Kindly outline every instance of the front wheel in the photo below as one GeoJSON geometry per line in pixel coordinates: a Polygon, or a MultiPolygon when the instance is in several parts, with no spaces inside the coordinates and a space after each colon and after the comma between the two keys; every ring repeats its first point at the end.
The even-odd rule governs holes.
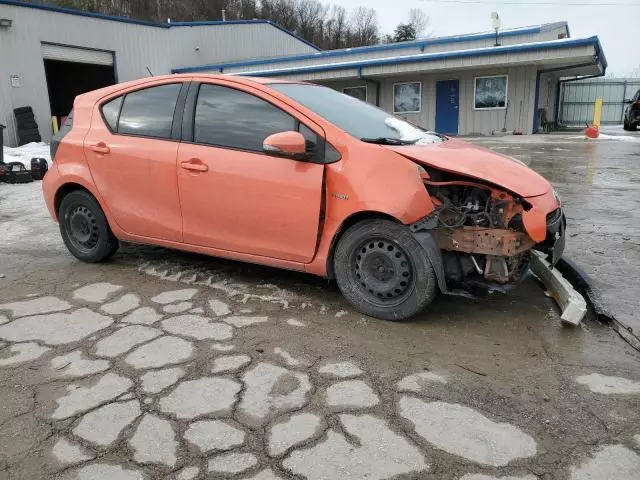
{"type": "Polygon", "coordinates": [[[80,260],[91,263],[104,261],[113,255],[117,250],[119,245],[108,224],[106,217],[96,199],[86,191],[76,190],[66,195],[62,200],[59,210],[59,221],[62,238],[69,251],[80,260]]]}
{"type": "Polygon", "coordinates": [[[435,297],[437,285],[434,271],[424,249],[405,226],[386,219],[374,219],[360,222],[350,227],[339,240],[334,254],[334,271],[339,288],[348,301],[359,311],[370,316],[393,321],[404,320],[416,315],[425,309],[435,297]]]}

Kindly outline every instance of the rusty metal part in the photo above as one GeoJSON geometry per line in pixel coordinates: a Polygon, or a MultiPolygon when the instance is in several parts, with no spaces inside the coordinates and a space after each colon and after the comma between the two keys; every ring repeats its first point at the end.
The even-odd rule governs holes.
{"type": "Polygon", "coordinates": [[[456,229],[449,229],[443,228],[437,229],[436,234],[440,248],[444,250],[480,254],[511,257],[531,249],[535,243],[527,234],[506,229],[491,229],[484,227],[464,226],[456,229]]]}

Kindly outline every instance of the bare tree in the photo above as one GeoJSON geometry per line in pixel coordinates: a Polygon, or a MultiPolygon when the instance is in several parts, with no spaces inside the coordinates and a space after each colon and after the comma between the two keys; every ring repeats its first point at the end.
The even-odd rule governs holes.
{"type": "Polygon", "coordinates": [[[359,46],[375,44],[379,42],[380,33],[378,24],[376,11],[374,9],[360,6],[353,10],[350,23],[352,32],[351,31],[349,46],[359,46]]]}
{"type": "Polygon", "coordinates": [[[411,8],[409,11],[409,17],[408,24],[412,26],[414,30],[417,37],[426,36],[430,36],[426,31],[430,20],[427,14],[423,10],[416,8],[411,8]]]}
{"type": "MultiPolygon", "coordinates": [[[[29,0],[35,3],[51,4],[88,11],[123,16],[157,22],[176,21],[204,21],[221,20],[224,10],[226,19],[246,19],[261,18],[270,20],[308,40],[326,49],[331,49],[374,44],[380,41],[380,33],[375,10],[363,7],[356,8],[349,17],[346,9],[338,5],[330,5],[320,0],[29,0]]],[[[423,25],[425,17],[416,12],[415,17],[416,25],[423,25]]]]}
{"type": "Polygon", "coordinates": [[[347,35],[349,30],[349,26],[347,20],[347,12],[344,7],[334,4],[331,8],[329,16],[325,23],[324,40],[320,47],[328,49],[337,49],[346,46],[347,35]]]}

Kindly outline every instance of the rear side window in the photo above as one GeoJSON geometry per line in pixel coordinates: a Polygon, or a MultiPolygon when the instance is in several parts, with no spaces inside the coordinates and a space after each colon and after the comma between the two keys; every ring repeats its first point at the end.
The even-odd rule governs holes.
{"type": "Polygon", "coordinates": [[[218,85],[202,84],[200,88],[196,105],[194,124],[194,142],[199,143],[262,152],[263,141],[270,135],[279,132],[296,130],[296,120],[290,115],[271,104],[253,95],[230,88],[218,85]]]}
{"type": "Polygon", "coordinates": [[[158,138],[171,138],[173,119],[181,84],[168,84],[136,91],[127,94],[102,106],[102,110],[105,120],[112,130],[117,133],[158,138]]]}
{"type": "Polygon", "coordinates": [[[123,98],[122,96],[121,96],[103,105],[102,110],[103,115],[105,121],[113,132],[117,132],[117,125],[123,98]]]}

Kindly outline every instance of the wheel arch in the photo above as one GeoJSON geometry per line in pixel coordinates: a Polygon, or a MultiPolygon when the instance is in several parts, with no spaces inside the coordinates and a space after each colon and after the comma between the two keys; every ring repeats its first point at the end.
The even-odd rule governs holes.
{"type": "MultiPolygon", "coordinates": [[[[334,279],[335,275],[333,264],[334,256],[336,247],[340,239],[351,226],[364,220],[375,219],[387,219],[402,225],[402,222],[391,215],[377,211],[362,211],[353,214],[345,219],[336,232],[332,240],[326,264],[327,278],[334,279]]],[[[437,245],[435,240],[431,234],[424,231],[413,232],[413,235],[423,248],[428,258],[434,269],[438,286],[443,293],[448,291],[441,252],[437,245]]]]}
{"type": "Polygon", "coordinates": [[[80,190],[85,192],[89,194],[96,199],[96,200],[101,207],[102,208],[99,201],[93,193],[89,189],[82,185],[78,183],[73,182],[69,182],[60,186],[57,190],[54,197],[54,207],[56,215],[59,217],[59,210],[63,199],[71,192],[80,190]]]}
{"type": "Polygon", "coordinates": [[[333,264],[334,256],[336,247],[340,239],[350,227],[364,220],[377,219],[387,219],[397,223],[401,223],[398,219],[386,213],[378,211],[361,211],[355,213],[344,219],[344,220],[334,234],[332,239],[326,261],[326,266],[327,278],[334,279],[335,275],[333,264]]]}

